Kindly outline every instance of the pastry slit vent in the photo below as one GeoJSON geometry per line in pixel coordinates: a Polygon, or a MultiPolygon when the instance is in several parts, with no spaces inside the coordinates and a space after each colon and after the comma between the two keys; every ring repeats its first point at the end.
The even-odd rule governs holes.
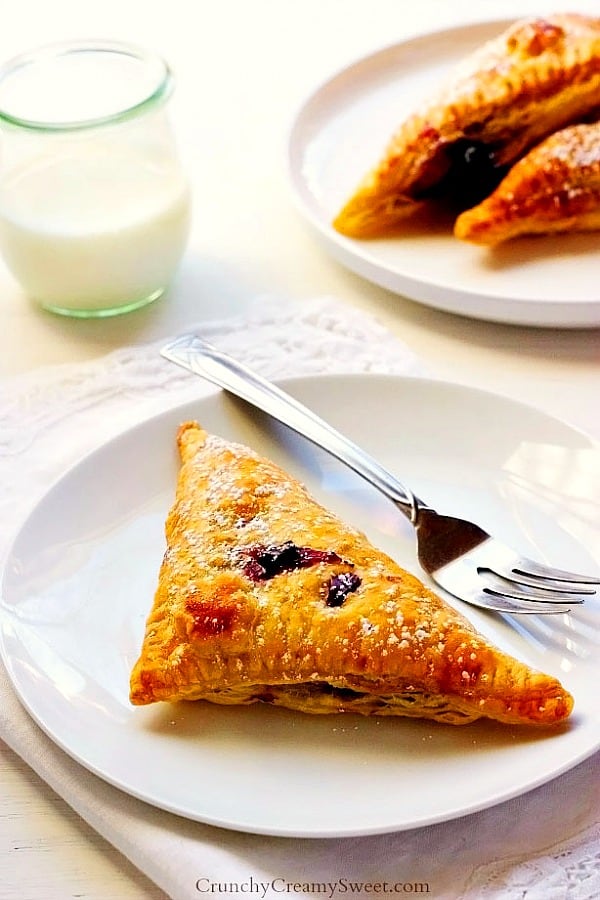
{"type": "MultiPolygon", "coordinates": [[[[307,568],[321,564],[343,564],[353,569],[353,564],[343,559],[333,550],[318,550],[308,547],[301,547],[288,540],[282,544],[265,546],[260,545],[246,549],[245,553],[244,574],[254,582],[266,581],[284,573],[307,568]]],[[[328,606],[333,607],[341,606],[348,595],[355,592],[361,584],[361,578],[353,572],[344,572],[332,576],[325,585],[325,601],[328,606]]]]}
{"type": "Polygon", "coordinates": [[[281,544],[265,546],[259,545],[248,548],[243,552],[246,559],[243,570],[245,575],[255,582],[269,580],[283,573],[311,567],[320,563],[340,564],[344,562],[338,554],[331,550],[318,550],[308,547],[300,547],[290,541],[281,544]]]}

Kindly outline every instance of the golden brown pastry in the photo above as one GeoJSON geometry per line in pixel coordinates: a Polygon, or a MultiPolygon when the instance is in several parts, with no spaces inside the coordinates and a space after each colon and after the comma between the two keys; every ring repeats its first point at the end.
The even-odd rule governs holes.
{"type": "Polygon", "coordinates": [[[571,126],[552,135],[532,150],[515,165],[493,193],[480,204],[459,216],[455,224],[454,232],[457,238],[476,243],[494,245],[523,234],[600,230],[600,123],[571,126]]]}
{"type": "Polygon", "coordinates": [[[492,192],[513,162],[551,133],[582,120],[600,108],[600,19],[572,13],[519,21],[467,58],[450,78],[447,86],[401,125],[381,159],[334,220],[334,227],[345,235],[362,238],[386,235],[394,231],[404,218],[430,199],[448,197],[459,212],[472,206],[492,192]]]}
{"type": "Polygon", "coordinates": [[[166,522],[167,546],[140,656],[132,671],[130,696],[133,704],[202,699],[224,704],[246,704],[261,701],[311,713],[349,712],[422,717],[458,725],[483,716],[514,724],[554,724],[569,716],[573,700],[556,679],[533,670],[496,649],[456,612],[352,528],[314,501],[296,479],[247,448],[208,434],[195,423],[185,423],[177,435],[182,462],[175,503],[166,522]]]}

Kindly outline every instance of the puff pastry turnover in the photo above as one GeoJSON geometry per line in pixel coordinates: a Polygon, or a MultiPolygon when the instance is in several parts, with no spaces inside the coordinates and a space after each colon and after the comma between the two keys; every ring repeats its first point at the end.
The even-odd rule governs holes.
{"type": "Polygon", "coordinates": [[[495,191],[480,204],[459,216],[455,223],[454,232],[458,238],[476,243],[494,245],[523,234],[600,230],[600,123],[571,126],[552,135],[532,150],[514,166],[495,191]]]}
{"type": "Polygon", "coordinates": [[[571,711],[573,700],[556,679],[533,670],[495,648],[460,615],[370,543],[365,536],[316,503],[298,481],[249,449],[208,434],[192,421],[179,428],[178,440],[182,461],[175,502],[166,521],[167,546],[140,656],[132,671],[130,696],[133,704],[202,699],[223,704],[246,704],[262,701],[310,713],[356,712],[366,714],[424,717],[455,725],[484,716],[506,723],[547,725],[562,721],[571,711]]]}
{"type": "Polygon", "coordinates": [[[546,17],[521,20],[467,58],[450,77],[446,87],[400,125],[378,164],[371,170],[334,220],[334,227],[343,234],[357,238],[383,236],[393,232],[403,220],[430,199],[448,198],[459,212],[477,204],[495,188],[510,166],[532,147],[553,132],[585,119],[600,108],[600,19],[571,13],[546,17]]]}

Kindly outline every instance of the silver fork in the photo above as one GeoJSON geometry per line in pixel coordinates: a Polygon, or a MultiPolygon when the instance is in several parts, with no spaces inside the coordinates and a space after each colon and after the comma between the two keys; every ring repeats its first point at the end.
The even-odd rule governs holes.
{"type": "Polygon", "coordinates": [[[455,597],[475,606],[508,614],[539,614],[568,612],[573,605],[596,593],[594,586],[600,584],[600,578],[577,574],[543,565],[522,556],[490,535],[474,522],[439,514],[400,482],[364,451],[287,393],[196,335],[186,333],[160,350],[163,357],[207,379],[275,418],[346,464],[380,491],[409,519],[416,531],[418,560],[424,571],[438,584],[455,597]]]}

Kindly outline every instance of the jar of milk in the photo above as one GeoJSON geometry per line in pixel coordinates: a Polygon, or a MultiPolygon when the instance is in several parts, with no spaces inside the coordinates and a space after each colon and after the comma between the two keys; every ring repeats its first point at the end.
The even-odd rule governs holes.
{"type": "Polygon", "coordinates": [[[110,42],[72,42],[48,46],[0,66],[0,249],[10,270],[32,300],[59,314],[83,317],[108,316],[133,310],[158,299],[168,286],[184,251],[190,224],[189,189],[177,153],[166,110],[174,82],[168,67],[160,57],[132,45],[110,42]]]}

